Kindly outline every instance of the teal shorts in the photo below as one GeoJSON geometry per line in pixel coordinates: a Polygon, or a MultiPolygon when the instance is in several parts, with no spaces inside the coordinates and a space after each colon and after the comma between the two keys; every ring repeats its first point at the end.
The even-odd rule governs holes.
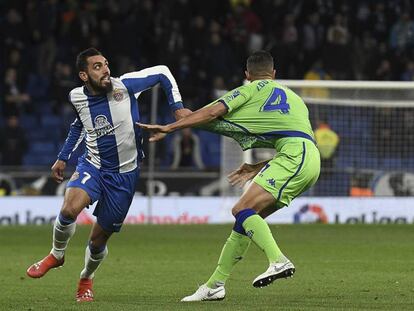
{"type": "Polygon", "coordinates": [[[320,173],[320,154],[315,144],[311,141],[306,139],[291,138],[287,140],[278,148],[279,152],[273,157],[253,179],[254,182],[259,185],[274,196],[276,200],[276,206],[278,209],[283,207],[289,205],[292,200],[307,190],[316,183],[320,173]]]}

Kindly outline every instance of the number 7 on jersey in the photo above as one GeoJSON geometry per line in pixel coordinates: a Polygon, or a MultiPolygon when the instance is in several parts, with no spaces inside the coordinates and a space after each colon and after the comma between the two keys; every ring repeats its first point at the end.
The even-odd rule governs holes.
{"type": "Polygon", "coordinates": [[[82,178],[81,183],[84,184],[91,178],[91,175],[89,173],[85,172],[82,173],[86,176],[82,178]]]}

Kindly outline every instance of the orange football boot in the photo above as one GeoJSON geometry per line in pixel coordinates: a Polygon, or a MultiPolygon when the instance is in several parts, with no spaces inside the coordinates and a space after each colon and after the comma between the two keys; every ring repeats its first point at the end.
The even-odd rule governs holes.
{"type": "Polygon", "coordinates": [[[64,263],[64,256],[63,258],[59,260],[55,258],[51,253],[48,255],[40,261],[36,263],[35,263],[28,268],[26,272],[29,277],[34,278],[39,278],[44,276],[50,269],[59,267],[63,265],[64,263]]]}
{"type": "Polygon", "coordinates": [[[76,301],[79,302],[87,302],[94,301],[94,296],[92,287],[93,285],[93,280],[91,279],[86,278],[82,278],[79,280],[78,287],[76,297],[76,301]]]}

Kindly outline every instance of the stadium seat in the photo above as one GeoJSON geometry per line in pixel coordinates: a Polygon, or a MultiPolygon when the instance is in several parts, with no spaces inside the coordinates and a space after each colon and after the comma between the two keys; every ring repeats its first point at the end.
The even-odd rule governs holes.
{"type": "Polygon", "coordinates": [[[402,167],[411,169],[411,171],[414,167],[414,159],[412,158],[405,158],[407,159],[403,159],[402,167]]]}
{"type": "Polygon", "coordinates": [[[377,169],[379,166],[380,165],[379,160],[378,158],[374,156],[368,155],[368,156],[360,158],[359,167],[363,168],[372,169],[377,169]]]}
{"type": "Polygon", "coordinates": [[[42,99],[47,97],[48,87],[49,87],[49,83],[48,79],[44,76],[39,75],[35,74],[30,74],[28,79],[27,88],[26,90],[32,99],[42,99]]]}
{"type": "Polygon", "coordinates": [[[380,163],[381,166],[379,167],[383,167],[389,169],[401,169],[401,157],[383,157],[385,158],[381,158],[380,163]]]}
{"type": "Polygon", "coordinates": [[[22,127],[26,130],[31,130],[36,128],[37,126],[38,128],[38,121],[36,117],[32,115],[22,115],[20,118],[20,123],[22,127]]]}
{"type": "Polygon", "coordinates": [[[56,154],[36,154],[28,153],[24,156],[23,160],[23,164],[27,166],[46,166],[50,167],[56,160],[56,154]]]}
{"type": "Polygon", "coordinates": [[[204,131],[198,131],[197,133],[200,139],[201,150],[202,160],[206,167],[220,167],[220,157],[221,153],[220,142],[220,136],[216,134],[211,133],[204,131]]]}
{"type": "Polygon", "coordinates": [[[27,131],[26,133],[27,137],[30,142],[37,141],[44,141],[48,139],[48,132],[42,128],[38,128],[35,130],[27,131]]]}
{"type": "Polygon", "coordinates": [[[34,103],[36,109],[37,115],[40,117],[38,118],[42,118],[46,115],[52,115],[52,109],[53,107],[51,103],[46,101],[38,101],[34,103]]]}
{"type": "Polygon", "coordinates": [[[43,128],[53,128],[56,130],[60,130],[62,122],[61,118],[57,116],[51,115],[45,115],[41,117],[43,118],[42,119],[41,123],[43,128]]]}
{"type": "Polygon", "coordinates": [[[38,155],[45,154],[56,154],[56,146],[54,143],[50,142],[33,142],[30,144],[29,151],[30,153],[35,154],[40,154],[38,155]]]}
{"type": "Polygon", "coordinates": [[[350,188],[350,178],[349,174],[345,173],[333,173],[329,175],[322,174],[319,179],[315,186],[313,187],[312,194],[316,196],[348,196],[350,188]]]}

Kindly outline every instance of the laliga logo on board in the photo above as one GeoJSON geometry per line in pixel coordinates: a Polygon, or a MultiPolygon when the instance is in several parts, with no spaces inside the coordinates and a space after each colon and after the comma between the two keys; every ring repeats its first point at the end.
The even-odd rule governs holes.
{"type": "Polygon", "coordinates": [[[328,218],[323,209],[321,206],[314,204],[309,204],[302,206],[299,210],[299,211],[294,214],[294,223],[328,223],[328,218]]]}

